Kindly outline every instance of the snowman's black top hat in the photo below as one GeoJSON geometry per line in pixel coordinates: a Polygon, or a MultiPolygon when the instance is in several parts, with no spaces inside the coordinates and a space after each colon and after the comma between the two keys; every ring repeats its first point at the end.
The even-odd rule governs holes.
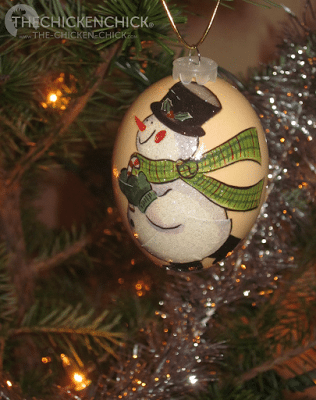
{"type": "Polygon", "coordinates": [[[215,95],[206,87],[193,82],[187,85],[179,82],[172,86],[165,97],[161,101],[152,103],[151,108],[154,115],[165,125],[178,133],[188,136],[193,136],[197,137],[204,136],[205,132],[201,126],[221,110],[221,104],[215,95]]]}

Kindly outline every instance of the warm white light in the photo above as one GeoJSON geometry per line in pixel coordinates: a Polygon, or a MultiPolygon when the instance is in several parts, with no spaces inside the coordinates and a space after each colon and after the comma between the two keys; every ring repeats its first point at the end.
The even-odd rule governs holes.
{"type": "Polygon", "coordinates": [[[6,380],[7,386],[12,387],[12,382],[8,380],[7,381],[6,380]]]}
{"type": "Polygon", "coordinates": [[[193,375],[189,377],[189,380],[191,384],[196,384],[198,382],[198,378],[197,380],[196,375],[193,375]]]}
{"type": "Polygon", "coordinates": [[[76,374],[75,372],[73,377],[76,382],[82,382],[83,380],[83,376],[77,373],[76,374]]]}
{"type": "Polygon", "coordinates": [[[57,100],[57,95],[56,94],[52,94],[49,96],[49,100],[52,102],[56,102],[57,100]]]}

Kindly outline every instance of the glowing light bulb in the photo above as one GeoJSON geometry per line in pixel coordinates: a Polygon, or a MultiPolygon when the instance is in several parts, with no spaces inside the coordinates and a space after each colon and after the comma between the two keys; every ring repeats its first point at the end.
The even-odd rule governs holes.
{"type": "Polygon", "coordinates": [[[82,382],[83,380],[83,376],[78,373],[74,373],[74,376],[73,377],[76,382],[82,382]]]}
{"type": "Polygon", "coordinates": [[[66,356],[65,354],[61,354],[60,356],[62,360],[63,366],[72,382],[72,385],[75,391],[80,391],[84,389],[90,385],[91,384],[91,380],[87,378],[80,368],[77,365],[71,358],[66,356]]]}
{"type": "Polygon", "coordinates": [[[70,364],[70,360],[65,354],[61,354],[60,356],[62,360],[63,364],[64,367],[69,366],[70,366],[71,362],[70,364]]]}
{"type": "Polygon", "coordinates": [[[191,375],[189,378],[190,383],[192,384],[196,384],[198,382],[198,378],[197,380],[196,375],[191,375]]]}
{"type": "Polygon", "coordinates": [[[91,384],[91,380],[87,379],[83,374],[76,372],[73,375],[73,380],[75,385],[74,389],[77,391],[80,391],[84,389],[91,384]]]}
{"type": "Polygon", "coordinates": [[[54,94],[50,94],[49,97],[49,101],[54,102],[58,101],[57,100],[57,95],[53,93],[54,94]]]}

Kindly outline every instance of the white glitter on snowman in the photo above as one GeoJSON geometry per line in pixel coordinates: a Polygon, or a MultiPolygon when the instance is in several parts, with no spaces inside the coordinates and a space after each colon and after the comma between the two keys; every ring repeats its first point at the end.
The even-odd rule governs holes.
{"type": "Polygon", "coordinates": [[[214,179],[206,177],[205,173],[244,159],[251,159],[257,162],[261,162],[259,145],[255,128],[251,128],[234,137],[235,142],[227,142],[212,152],[208,160],[202,155],[198,161],[194,159],[199,143],[199,137],[206,135],[201,125],[221,111],[220,102],[210,90],[203,86],[192,83],[185,86],[180,82],[173,86],[162,100],[151,104],[153,113],[142,121],[135,117],[138,128],[136,140],[137,153],[132,155],[127,169],[122,170],[119,180],[120,188],[129,201],[128,210],[128,218],[132,231],[142,247],[155,257],[167,262],[166,266],[180,270],[194,270],[203,268],[201,261],[207,257],[213,258],[217,261],[222,258],[237,245],[240,239],[231,235],[232,223],[227,216],[226,209],[245,210],[256,208],[259,204],[263,181],[249,188],[237,188],[226,185],[214,179]],[[257,140],[256,156],[252,158],[236,154],[235,148],[248,145],[250,135],[252,141],[257,140]],[[245,205],[232,207],[229,199],[236,190],[245,198],[246,190],[250,191],[251,200],[245,205]],[[223,151],[233,155],[230,160],[226,159],[223,165],[223,151]]]}

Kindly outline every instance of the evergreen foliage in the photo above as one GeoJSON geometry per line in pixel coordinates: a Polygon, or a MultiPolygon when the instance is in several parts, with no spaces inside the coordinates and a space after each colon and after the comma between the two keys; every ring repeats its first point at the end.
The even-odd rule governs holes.
{"type": "MultiPolygon", "coordinates": [[[[72,357],[77,365],[84,365],[81,357],[99,357],[103,351],[117,358],[116,350],[126,336],[120,313],[94,309],[85,298],[85,288],[79,280],[99,263],[101,239],[104,247],[103,256],[112,252],[111,267],[123,256],[110,243],[121,246],[110,238],[115,232],[114,226],[110,231],[108,208],[102,204],[112,204],[108,185],[98,198],[93,198],[99,207],[95,210],[91,209],[84,225],[79,228],[50,230],[38,220],[34,200],[39,195],[44,174],[62,167],[78,175],[91,185],[89,176],[84,177],[83,163],[88,149],[104,148],[106,152],[112,146],[117,124],[126,109],[144,87],[170,72],[174,52],[168,45],[171,39],[169,22],[158,0],[146,2],[140,1],[109,1],[97,4],[54,0],[50,2],[40,1],[24,3],[34,7],[40,17],[59,18],[93,16],[125,18],[145,14],[155,25],[155,29],[130,27],[121,29],[119,37],[111,39],[111,28],[97,29],[48,26],[41,36],[31,27],[18,30],[19,38],[10,36],[4,26],[4,16],[12,4],[1,5],[0,74],[1,111],[0,115],[1,179],[8,189],[6,195],[12,190],[16,199],[11,218],[0,218],[2,226],[6,224],[17,227],[12,234],[8,226],[2,231],[1,264],[1,332],[2,342],[1,365],[7,365],[11,373],[19,360],[10,359],[13,347],[23,352],[24,340],[17,340],[27,336],[41,349],[52,348],[58,361],[61,351],[72,357]],[[91,37],[77,40],[57,39],[52,37],[57,32],[61,36],[74,31],[79,34],[104,34],[104,39],[96,40],[91,37]],[[18,267],[11,267],[11,259],[16,257],[25,263],[24,272],[20,273],[18,267]],[[156,43],[156,48],[151,46],[142,51],[142,41],[156,43]],[[50,101],[49,96],[53,93],[60,98],[61,102],[50,101]],[[17,286],[11,283],[11,274],[16,274],[17,286]],[[142,71],[145,63],[149,72],[147,77],[142,71]],[[105,240],[104,228],[110,232],[105,240]],[[28,305],[21,309],[21,302],[28,305]],[[22,210],[16,208],[22,202],[22,210]],[[20,240],[21,247],[15,247],[20,240]],[[22,293],[18,288],[26,288],[22,293]],[[6,235],[11,236],[8,242],[6,235]]],[[[176,23],[184,22],[185,18],[179,10],[172,6],[176,23]]],[[[28,377],[22,372],[20,383],[24,386],[23,380],[32,381],[29,370],[28,377]]],[[[3,207],[3,214],[11,211],[3,207]]]]}

